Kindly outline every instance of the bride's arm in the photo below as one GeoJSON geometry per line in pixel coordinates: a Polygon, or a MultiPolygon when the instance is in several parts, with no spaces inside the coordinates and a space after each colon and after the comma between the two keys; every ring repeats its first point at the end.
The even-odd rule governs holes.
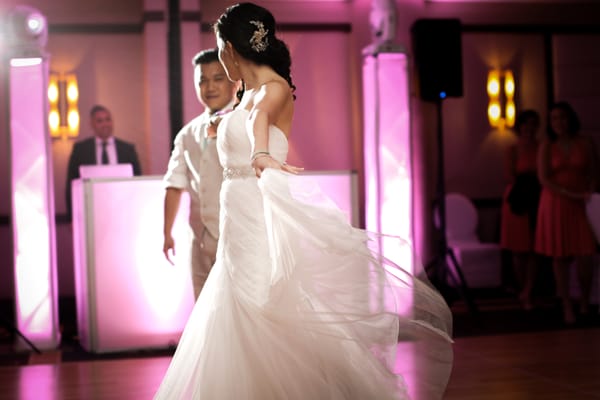
{"type": "Polygon", "coordinates": [[[270,156],[268,144],[269,136],[269,126],[279,120],[279,117],[286,104],[290,99],[289,87],[284,83],[278,81],[274,81],[263,85],[254,97],[254,103],[247,123],[252,143],[252,165],[255,169],[259,178],[264,168],[270,168],[283,169],[289,172],[297,173],[303,169],[284,164],[282,164],[270,156]]]}

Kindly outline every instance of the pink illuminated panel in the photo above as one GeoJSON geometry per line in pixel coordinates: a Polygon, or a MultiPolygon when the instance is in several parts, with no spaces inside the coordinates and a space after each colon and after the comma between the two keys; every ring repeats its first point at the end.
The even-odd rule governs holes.
{"type": "Polygon", "coordinates": [[[46,123],[47,107],[46,103],[47,73],[47,61],[40,58],[20,58],[10,60],[10,136],[12,220],[15,268],[16,323],[19,330],[40,349],[56,348],[61,340],[58,330],[55,237],[52,170],[49,155],[49,139],[46,123]]]}
{"type": "MultiPolygon", "coordinates": [[[[409,102],[410,97],[406,54],[400,53],[381,53],[375,56],[371,55],[365,56],[363,67],[364,124],[364,147],[366,198],[366,230],[388,235],[381,238],[379,245],[382,254],[410,273],[414,273],[413,243],[412,172],[409,102]]],[[[420,376],[419,366],[415,362],[410,351],[403,351],[396,361],[396,372],[403,376],[408,386],[411,398],[420,398],[414,391],[420,376]]],[[[391,307],[402,315],[410,314],[413,303],[409,293],[399,292],[398,296],[391,307]]],[[[398,346],[412,348],[413,342],[401,342],[398,346]]],[[[379,297],[378,301],[388,303],[388,299],[379,297]]],[[[388,272],[394,274],[397,270],[388,267],[388,272]]],[[[403,277],[397,274],[402,282],[403,277]]]]}
{"type": "Polygon", "coordinates": [[[364,120],[365,124],[364,139],[365,172],[366,182],[366,226],[368,230],[394,236],[383,238],[380,244],[383,254],[410,272],[413,272],[412,183],[408,72],[406,55],[402,53],[381,53],[376,56],[369,55],[365,58],[363,68],[364,102],[364,120]]]}
{"type": "MultiPolygon", "coordinates": [[[[140,177],[136,178],[98,178],[73,181],[73,231],[78,332],[81,344],[86,350],[99,353],[148,348],[164,348],[177,343],[193,306],[193,296],[188,259],[188,197],[184,196],[173,230],[176,246],[176,265],[171,265],[165,260],[162,250],[164,184],[159,177],[140,177]]],[[[302,190],[315,185],[322,189],[326,196],[348,215],[349,222],[357,223],[356,193],[356,174],[340,170],[340,172],[312,172],[293,177],[302,190]]]]}
{"type": "Polygon", "coordinates": [[[193,306],[193,297],[188,258],[188,199],[185,195],[173,229],[176,246],[176,265],[169,264],[162,253],[163,237],[163,202],[165,189],[161,178],[144,177],[140,178],[98,178],[73,181],[73,229],[76,297],[80,343],[87,350],[95,352],[106,352],[147,348],[165,348],[177,342],[193,306]]]}

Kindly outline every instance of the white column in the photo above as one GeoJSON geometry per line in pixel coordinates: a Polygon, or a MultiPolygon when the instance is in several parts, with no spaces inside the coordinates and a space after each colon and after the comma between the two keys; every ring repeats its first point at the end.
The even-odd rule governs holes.
{"type": "MultiPolygon", "coordinates": [[[[57,304],[57,280],[53,182],[50,142],[47,122],[48,104],[47,96],[48,78],[48,60],[42,57],[11,58],[9,71],[10,127],[11,203],[12,207],[11,222],[13,233],[16,315],[16,327],[22,335],[39,349],[54,349],[60,344],[57,304]]],[[[24,341],[19,341],[18,347],[27,347],[24,341]]]]}
{"type": "Polygon", "coordinates": [[[365,55],[363,67],[364,125],[365,186],[366,208],[366,226],[367,230],[401,238],[382,238],[380,245],[383,255],[395,262],[408,272],[413,272],[413,206],[412,163],[410,125],[410,99],[407,55],[402,52],[383,52],[365,55]]]}

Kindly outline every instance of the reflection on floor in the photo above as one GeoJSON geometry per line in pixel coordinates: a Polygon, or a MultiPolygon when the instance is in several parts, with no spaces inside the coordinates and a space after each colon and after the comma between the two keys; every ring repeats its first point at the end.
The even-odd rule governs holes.
{"type": "MultiPolygon", "coordinates": [[[[600,336],[600,317],[597,306],[589,316],[582,317],[575,326],[564,326],[556,299],[548,295],[539,295],[534,311],[524,311],[509,290],[471,291],[479,311],[477,315],[471,314],[461,298],[452,299],[451,306],[454,315],[455,361],[445,400],[506,400],[599,399],[600,388],[600,347],[597,343],[600,336]]],[[[59,349],[39,355],[27,350],[16,351],[13,346],[14,338],[7,323],[0,325],[0,400],[44,400],[119,399],[138,400],[151,399],[167,367],[174,349],[123,352],[110,354],[91,354],[83,350],[77,342],[74,299],[62,299],[60,303],[61,326],[63,340],[59,349]]],[[[0,310],[4,318],[10,320],[12,302],[2,302],[0,310]]],[[[415,396],[414,400],[432,400],[425,397],[415,396]]],[[[408,382],[418,377],[406,376],[408,382]]]]}
{"type": "MultiPolygon", "coordinates": [[[[465,337],[457,338],[454,347],[454,365],[444,400],[562,400],[567,399],[590,400],[599,398],[600,384],[600,346],[597,345],[600,329],[590,328],[465,337]]],[[[169,356],[154,356],[141,358],[141,355],[130,355],[111,360],[100,360],[60,362],[61,355],[60,351],[29,358],[29,363],[37,365],[0,365],[0,400],[111,400],[115,399],[140,400],[150,400],[163,377],[170,360],[169,356]]],[[[411,400],[434,400],[426,396],[415,395],[411,400]]],[[[410,371],[404,376],[409,383],[420,376],[411,376],[410,371]]],[[[398,351],[404,354],[404,349],[398,351]]]]}
{"type": "MultiPolygon", "coordinates": [[[[488,290],[471,290],[470,294],[477,304],[478,312],[476,316],[470,312],[464,300],[457,295],[449,300],[454,318],[454,338],[530,332],[555,331],[569,329],[577,329],[600,328],[600,317],[597,306],[592,307],[590,315],[580,317],[574,326],[564,326],[558,301],[548,292],[540,292],[536,298],[536,307],[530,311],[524,311],[510,290],[502,289],[488,290]]],[[[152,350],[102,354],[91,354],[82,349],[78,342],[74,298],[62,298],[59,303],[59,311],[62,334],[62,343],[57,351],[62,362],[127,358],[140,358],[171,355],[175,349],[152,350]]],[[[0,303],[0,312],[3,320],[0,324],[0,365],[23,365],[29,363],[29,351],[15,351],[13,344],[15,335],[11,332],[12,310],[12,302],[4,301],[0,303]]]]}

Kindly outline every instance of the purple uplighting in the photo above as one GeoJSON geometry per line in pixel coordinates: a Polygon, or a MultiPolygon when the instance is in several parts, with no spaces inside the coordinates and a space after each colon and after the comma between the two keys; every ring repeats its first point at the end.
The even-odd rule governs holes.
{"type": "Polygon", "coordinates": [[[58,328],[55,238],[52,167],[49,158],[49,140],[46,122],[47,102],[46,98],[47,76],[47,61],[41,58],[12,58],[10,64],[10,118],[11,128],[10,143],[13,229],[15,273],[16,321],[19,330],[40,349],[49,349],[56,348],[61,340],[58,328]]]}
{"type": "MultiPolygon", "coordinates": [[[[185,196],[173,228],[176,246],[176,264],[171,266],[162,254],[162,235],[164,186],[161,177],[139,177],[135,178],[95,178],[75,181],[73,187],[73,231],[75,255],[75,276],[78,329],[81,345],[89,351],[98,353],[147,348],[165,348],[177,343],[193,306],[193,297],[188,258],[188,200],[185,196]]],[[[313,172],[293,178],[304,189],[316,185],[341,209],[348,215],[349,222],[357,223],[357,191],[355,174],[344,172],[313,172]]]]}
{"type": "Polygon", "coordinates": [[[409,105],[408,70],[406,54],[401,53],[381,53],[375,56],[370,55],[365,58],[363,68],[364,110],[365,127],[364,134],[364,146],[366,189],[366,226],[368,230],[387,235],[379,244],[383,255],[397,263],[409,272],[413,272],[413,253],[412,170],[409,105]]]}
{"type": "Polygon", "coordinates": [[[140,177],[136,178],[95,178],[73,181],[73,231],[75,258],[75,281],[78,329],[81,345],[88,351],[100,353],[133,349],[156,348],[165,348],[177,342],[193,305],[193,295],[187,256],[188,230],[187,226],[188,202],[185,196],[173,230],[175,239],[177,255],[175,265],[169,264],[162,252],[162,229],[164,186],[161,177],[140,177]]]}

